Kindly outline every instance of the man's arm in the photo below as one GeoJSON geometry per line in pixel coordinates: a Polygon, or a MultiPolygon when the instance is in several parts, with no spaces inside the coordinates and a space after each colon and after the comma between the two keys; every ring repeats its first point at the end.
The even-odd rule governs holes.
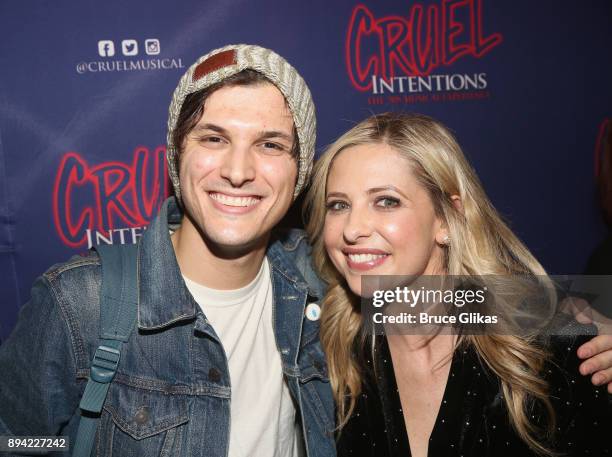
{"type": "Polygon", "coordinates": [[[589,336],[583,335],[572,337],[561,337],[555,349],[555,357],[551,368],[553,373],[557,373],[552,379],[551,389],[555,393],[550,397],[557,414],[556,452],[567,457],[588,455],[597,456],[608,455],[612,449],[609,437],[609,432],[612,428],[612,404],[609,400],[604,388],[592,385],[589,379],[576,375],[580,362],[576,356],[578,348],[588,344],[589,336]]]}
{"type": "Polygon", "coordinates": [[[76,365],[71,335],[67,322],[66,309],[60,305],[47,280],[39,277],[32,289],[31,300],[21,308],[17,324],[9,338],[0,347],[0,423],[7,429],[1,432],[16,435],[33,435],[38,436],[58,434],[78,409],[78,405],[84,384],[78,386],[76,375],[76,365]]]}

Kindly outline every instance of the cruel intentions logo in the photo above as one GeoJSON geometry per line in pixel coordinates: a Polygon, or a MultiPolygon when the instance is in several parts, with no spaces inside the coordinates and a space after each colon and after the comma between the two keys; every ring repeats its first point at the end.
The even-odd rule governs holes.
{"type": "Polygon", "coordinates": [[[165,178],[167,166],[165,158],[165,146],[160,146],[152,152],[142,145],[134,150],[132,164],[112,161],[101,163],[93,166],[89,165],[81,155],[75,152],[67,152],[63,157],[57,171],[53,192],[53,216],[57,233],[64,244],[74,248],[90,247],[104,243],[135,243],[150,222],[154,218],[163,202],[168,195],[169,187],[165,178]]]}
{"type": "Polygon", "coordinates": [[[438,3],[425,6],[420,3],[412,3],[405,16],[394,15],[377,18],[365,5],[360,4],[354,8],[347,30],[345,49],[345,57],[348,76],[354,88],[362,92],[369,92],[368,104],[399,103],[415,103],[489,98],[488,74],[477,69],[467,72],[448,73],[443,71],[466,57],[480,59],[500,44],[504,37],[499,33],[486,33],[483,21],[483,0],[443,0],[438,3]]]}

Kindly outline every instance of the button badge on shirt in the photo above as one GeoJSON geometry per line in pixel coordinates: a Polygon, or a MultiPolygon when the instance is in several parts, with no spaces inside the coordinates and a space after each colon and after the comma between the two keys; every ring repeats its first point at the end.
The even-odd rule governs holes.
{"type": "Polygon", "coordinates": [[[312,321],[316,321],[320,319],[321,311],[320,306],[316,303],[311,303],[307,305],[305,310],[305,314],[308,319],[312,321]]]}

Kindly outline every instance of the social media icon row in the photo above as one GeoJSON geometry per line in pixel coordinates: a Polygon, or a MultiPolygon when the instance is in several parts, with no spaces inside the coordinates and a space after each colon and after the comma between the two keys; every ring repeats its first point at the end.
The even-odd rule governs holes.
{"type": "MultiPolygon", "coordinates": [[[[115,43],[111,40],[100,40],[98,43],[98,52],[101,57],[112,57],[116,54],[115,43]]],[[[121,41],[121,51],[124,56],[136,56],[139,52],[139,48],[137,40],[131,39],[126,39],[121,41]]],[[[160,43],[158,39],[146,39],[144,45],[144,50],[147,55],[156,55],[160,54],[160,43]]]]}

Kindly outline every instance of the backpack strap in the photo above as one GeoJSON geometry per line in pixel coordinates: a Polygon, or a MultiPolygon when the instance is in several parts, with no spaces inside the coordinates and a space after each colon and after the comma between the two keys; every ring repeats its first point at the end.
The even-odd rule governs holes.
{"type": "Polygon", "coordinates": [[[80,403],[81,415],[72,457],[90,457],[101,412],[108,390],[117,370],[121,354],[123,343],[128,341],[137,319],[138,284],[137,277],[137,245],[129,244],[125,245],[100,245],[95,248],[100,257],[102,266],[102,281],[100,291],[100,343],[94,354],[90,370],[90,376],[80,403]]]}

